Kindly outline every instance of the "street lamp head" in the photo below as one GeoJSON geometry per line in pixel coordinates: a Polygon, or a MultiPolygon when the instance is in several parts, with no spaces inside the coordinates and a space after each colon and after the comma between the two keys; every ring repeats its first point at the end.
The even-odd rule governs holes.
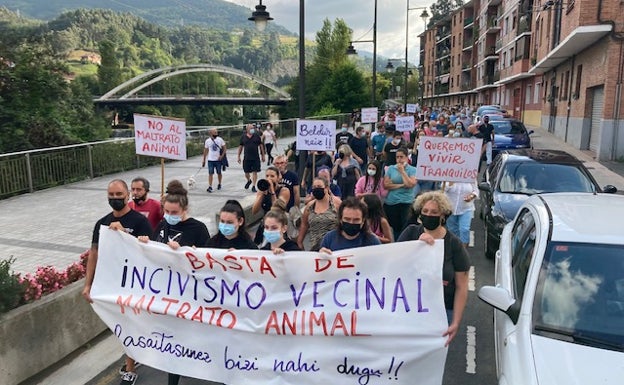
{"type": "Polygon", "coordinates": [[[357,55],[357,51],[355,49],[352,43],[351,41],[346,51],[346,55],[357,55]]]}
{"type": "Polygon", "coordinates": [[[390,62],[392,61],[388,61],[388,62],[385,68],[388,73],[393,73],[394,71],[394,65],[390,62]]]}
{"type": "Polygon", "coordinates": [[[270,15],[266,10],[266,6],[262,5],[262,0],[259,0],[259,4],[255,6],[255,10],[256,11],[252,12],[252,16],[247,19],[255,23],[257,30],[261,32],[265,30],[268,21],[273,20],[273,19],[270,15]]]}
{"type": "Polygon", "coordinates": [[[425,23],[425,25],[427,20],[430,16],[427,11],[426,9],[424,10],[423,11],[420,16],[423,20],[425,23]]]}

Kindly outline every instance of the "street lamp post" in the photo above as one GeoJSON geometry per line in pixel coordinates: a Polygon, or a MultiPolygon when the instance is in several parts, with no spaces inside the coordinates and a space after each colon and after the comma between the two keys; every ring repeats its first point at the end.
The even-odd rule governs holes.
{"type": "Polygon", "coordinates": [[[423,20],[425,25],[426,30],[427,20],[429,15],[425,7],[416,7],[410,8],[409,4],[409,0],[406,0],[406,27],[405,50],[405,60],[406,66],[405,64],[404,79],[404,108],[408,107],[407,106],[407,93],[408,71],[408,50],[409,28],[409,10],[418,10],[422,9],[423,11],[420,16],[423,20]]]}
{"type": "Polygon", "coordinates": [[[374,0],[374,11],[373,34],[373,40],[363,40],[351,41],[349,46],[347,50],[347,55],[356,55],[357,53],[354,47],[353,48],[353,43],[373,42],[373,59],[372,82],[372,90],[371,105],[372,107],[376,106],[376,95],[377,73],[377,0],[374,0]]]}

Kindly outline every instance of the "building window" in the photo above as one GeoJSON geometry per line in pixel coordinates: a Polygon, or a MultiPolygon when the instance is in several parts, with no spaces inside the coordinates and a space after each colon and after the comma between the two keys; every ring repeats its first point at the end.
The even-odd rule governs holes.
{"type": "Polygon", "coordinates": [[[568,69],[565,74],[564,81],[563,100],[567,100],[569,96],[568,94],[569,92],[569,88],[570,72],[568,69]]]}
{"type": "Polygon", "coordinates": [[[533,95],[532,94],[532,86],[533,85],[529,84],[527,86],[525,98],[525,104],[531,104],[531,99],[533,95]]]}
{"type": "Polygon", "coordinates": [[[575,90],[574,93],[573,98],[578,99],[580,96],[581,86],[582,66],[583,65],[578,65],[577,69],[576,78],[575,90]]]}
{"type": "Polygon", "coordinates": [[[534,98],[533,102],[534,104],[538,104],[539,102],[540,91],[541,83],[536,83],[535,85],[534,94],[534,98]]]}
{"type": "Polygon", "coordinates": [[[560,89],[559,96],[559,100],[565,100],[564,95],[565,95],[564,84],[564,76],[561,76],[560,83],[560,89]]]}

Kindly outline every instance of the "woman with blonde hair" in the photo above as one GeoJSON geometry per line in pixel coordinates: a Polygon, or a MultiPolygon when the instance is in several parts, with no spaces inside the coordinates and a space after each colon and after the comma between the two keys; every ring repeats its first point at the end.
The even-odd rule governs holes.
{"type": "Polygon", "coordinates": [[[442,191],[430,191],[422,194],[417,197],[413,205],[414,212],[419,213],[419,224],[409,224],[398,238],[397,242],[416,240],[421,240],[432,246],[436,240],[444,240],[443,280],[444,300],[449,326],[443,336],[447,337],[446,346],[451,342],[458,332],[468,295],[468,271],[470,267],[470,261],[469,256],[460,239],[444,227],[447,219],[452,213],[451,203],[442,191]]]}
{"type": "Polygon", "coordinates": [[[338,159],[334,164],[332,171],[332,175],[340,189],[342,193],[342,200],[355,195],[355,186],[361,174],[360,171],[360,166],[357,160],[354,158],[352,148],[348,145],[344,144],[339,147],[338,152],[338,159]]]}

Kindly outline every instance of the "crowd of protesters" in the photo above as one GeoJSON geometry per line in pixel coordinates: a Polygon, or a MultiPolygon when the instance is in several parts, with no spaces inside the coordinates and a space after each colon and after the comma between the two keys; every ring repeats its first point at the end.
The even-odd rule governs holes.
{"type": "MultiPolygon", "coordinates": [[[[479,126],[471,121],[472,110],[468,108],[442,109],[424,109],[415,114],[414,130],[405,132],[396,130],[396,118],[406,114],[399,108],[385,113],[372,131],[355,120],[338,128],[335,151],[310,151],[301,176],[287,168],[289,160],[299,161],[296,143],[274,154],[279,139],[269,123],[264,127],[248,124],[240,140],[237,159],[245,171],[244,189],[251,189],[255,196],[252,214],[263,213],[263,218],[253,236],[249,234],[243,207],[237,200],[228,200],[219,213],[217,233],[211,236],[204,224],[190,216],[188,194],[182,183],[176,180],[170,182],[160,202],[147,197],[150,182],[140,177],[133,179],[130,190],[124,181],[114,180],[108,186],[108,200],[113,211],[98,221],[94,230],[84,296],[88,301],[97,258],[98,232],[100,223],[120,231],[132,226],[134,235],[144,242],[153,241],[167,244],[174,249],[185,246],[231,249],[263,249],[278,253],[306,250],[330,254],[346,249],[414,240],[422,240],[431,245],[436,239],[444,241],[443,279],[445,303],[449,325],[445,335],[449,344],[456,335],[467,299],[468,273],[470,266],[467,250],[470,242],[470,226],[478,193],[476,182],[441,182],[416,180],[420,139],[425,136],[442,136],[451,138],[476,137],[483,139],[483,152],[489,153],[494,136],[486,117],[479,126]],[[269,162],[263,176],[257,176],[266,157],[269,162]]],[[[217,190],[221,190],[226,145],[214,129],[205,144],[202,167],[207,165],[209,173],[209,193],[213,192],[213,173],[218,173],[217,190]]],[[[136,382],[135,362],[129,356],[122,370],[122,385],[136,382]]],[[[179,376],[171,373],[168,384],[178,384],[179,376]]]]}

